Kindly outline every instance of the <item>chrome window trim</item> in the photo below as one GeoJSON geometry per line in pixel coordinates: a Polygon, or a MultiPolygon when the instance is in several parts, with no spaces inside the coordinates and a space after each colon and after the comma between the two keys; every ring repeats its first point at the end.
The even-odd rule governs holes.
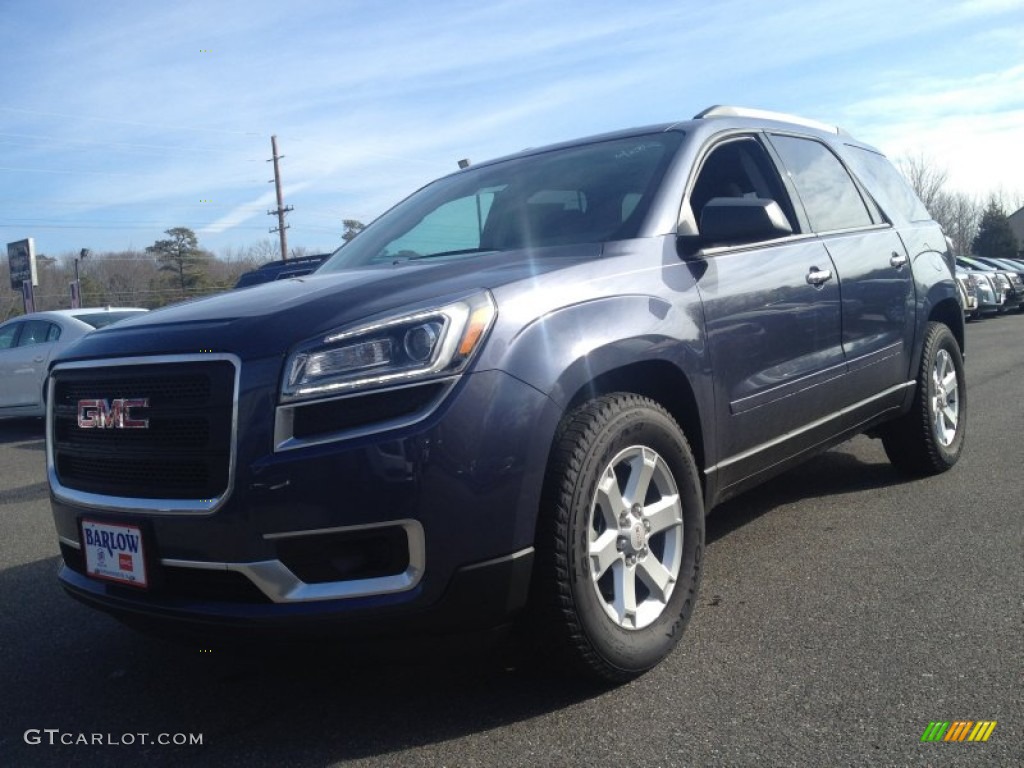
{"type": "Polygon", "coordinates": [[[193,354],[149,356],[79,361],[56,364],[47,377],[46,434],[46,451],[47,475],[51,492],[57,501],[94,510],[113,510],[147,514],[209,515],[223,506],[231,496],[235,484],[238,426],[238,399],[240,384],[241,360],[237,355],[226,353],[193,354]],[[53,427],[54,380],[53,373],[63,370],[104,368],[202,362],[225,361],[232,364],[234,372],[229,460],[227,483],[222,495],[209,499],[159,499],[124,497],[87,492],[65,487],[60,483],[56,473],[52,435],[53,427]]]}
{"type": "Polygon", "coordinates": [[[273,443],[275,453],[340,441],[414,425],[429,417],[449,395],[462,374],[444,378],[436,378],[410,384],[368,390],[301,402],[279,404],[275,410],[273,443]],[[329,432],[309,438],[296,438],[293,432],[295,411],[304,407],[320,405],[325,403],[387,393],[417,387],[433,385],[444,383],[437,395],[422,408],[407,415],[359,427],[329,432]]]}
{"type": "Polygon", "coordinates": [[[402,573],[379,577],[310,584],[302,581],[278,559],[245,563],[207,562],[172,559],[161,559],[161,565],[168,567],[237,572],[249,579],[262,593],[275,603],[297,603],[326,600],[346,599],[403,592],[415,588],[420,582],[425,570],[425,537],[422,525],[417,520],[406,519],[382,523],[321,529],[264,534],[264,538],[270,540],[394,527],[402,527],[406,533],[409,551],[409,565],[402,573]]]}

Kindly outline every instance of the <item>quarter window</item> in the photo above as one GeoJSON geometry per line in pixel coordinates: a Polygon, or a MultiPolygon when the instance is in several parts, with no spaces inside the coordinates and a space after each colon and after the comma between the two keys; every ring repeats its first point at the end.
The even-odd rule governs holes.
{"type": "Polygon", "coordinates": [[[890,163],[884,156],[864,148],[848,144],[849,150],[845,154],[853,170],[890,216],[895,215],[907,221],[915,222],[930,220],[930,214],[907,181],[890,163]]]}
{"type": "Polygon", "coordinates": [[[843,165],[829,149],[817,141],[789,136],[773,135],[771,139],[788,171],[802,201],[812,229],[818,232],[848,229],[870,226],[873,222],[858,189],[843,165]]]}

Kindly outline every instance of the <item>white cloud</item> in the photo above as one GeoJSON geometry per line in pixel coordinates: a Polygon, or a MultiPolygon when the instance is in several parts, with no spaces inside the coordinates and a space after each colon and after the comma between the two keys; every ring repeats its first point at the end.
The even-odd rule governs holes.
{"type": "Polygon", "coordinates": [[[960,190],[977,195],[988,195],[1001,187],[1010,190],[1024,188],[1024,152],[1020,152],[1020,142],[1024,136],[1024,65],[997,71],[985,72],[957,79],[919,78],[901,81],[899,88],[889,87],[876,95],[850,105],[843,120],[873,126],[857,137],[875,144],[891,156],[923,154],[948,169],[951,183],[960,190]]]}

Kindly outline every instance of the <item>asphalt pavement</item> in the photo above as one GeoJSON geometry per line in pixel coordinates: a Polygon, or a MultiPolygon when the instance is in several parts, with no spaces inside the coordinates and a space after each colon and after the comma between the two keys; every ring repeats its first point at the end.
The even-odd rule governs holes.
{"type": "Polygon", "coordinates": [[[891,470],[879,443],[862,436],[719,508],[709,520],[705,575],[699,605],[681,645],[665,663],[633,683],[618,688],[589,685],[538,669],[501,645],[478,648],[469,640],[423,651],[349,647],[282,649],[247,655],[169,644],[134,632],[66,597],[55,582],[58,552],[45,485],[42,422],[0,422],[0,766],[504,766],[1021,766],[1024,761],[1024,532],[1021,520],[1024,377],[1024,316],[1015,314],[968,325],[968,428],[966,452],[957,467],[939,477],[909,481],[891,470]],[[921,742],[922,734],[932,721],[996,721],[987,742],[921,742]]]}

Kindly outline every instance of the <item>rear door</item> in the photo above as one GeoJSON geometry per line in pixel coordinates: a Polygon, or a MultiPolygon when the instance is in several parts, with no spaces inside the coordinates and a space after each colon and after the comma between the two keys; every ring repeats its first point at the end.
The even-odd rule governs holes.
{"type": "Polygon", "coordinates": [[[15,393],[14,376],[17,341],[23,322],[15,322],[5,325],[0,331],[0,408],[11,406],[15,403],[15,393]]]}
{"type": "Polygon", "coordinates": [[[4,361],[4,375],[5,405],[14,406],[27,406],[42,404],[42,390],[48,363],[60,334],[60,327],[54,323],[43,320],[26,320],[21,323],[21,329],[16,342],[16,346],[3,351],[4,361]]]}

